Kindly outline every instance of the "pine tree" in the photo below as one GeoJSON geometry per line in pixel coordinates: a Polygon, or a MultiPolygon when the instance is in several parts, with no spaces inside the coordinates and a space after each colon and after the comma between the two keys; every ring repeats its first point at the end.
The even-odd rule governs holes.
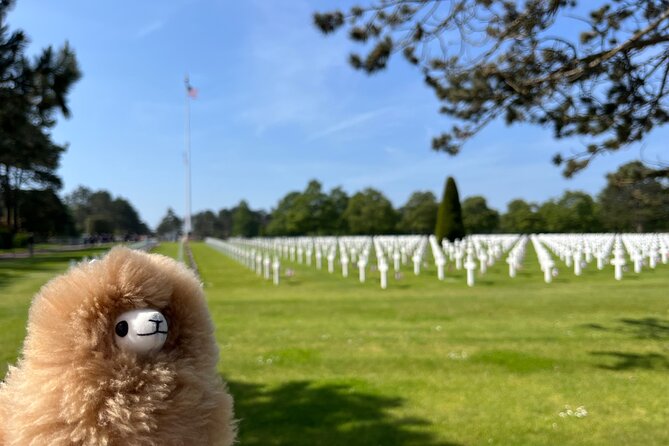
{"type": "Polygon", "coordinates": [[[3,218],[3,222],[13,233],[18,231],[22,219],[19,213],[21,191],[33,189],[57,191],[63,184],[57,174],[60,157],[67,147],[53,142],[51,132],[59,114],[66,118],[70,116],[68,98],[71,88],[81,76],[74,52],[66,42],[61,48],[46,47],[32,60],[27,53],[28,39],[22,30],[11,31],[5,20],[15,0],[0,0],[0,214],[3,218]]]}
{"type": "Polygon", "coordinates": [[[436,238],[440,243],[445,237],[450,241],[463,238],[465,233],[459,196],[455,180],[449,176],[446,182],[443,196],[438,210],[436,227],[435,232],[436,238]]]}

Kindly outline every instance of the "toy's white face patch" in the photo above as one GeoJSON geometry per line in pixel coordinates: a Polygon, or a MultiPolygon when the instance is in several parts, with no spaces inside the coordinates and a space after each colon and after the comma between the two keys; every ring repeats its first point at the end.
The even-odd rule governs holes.
{"type": "Polygon", "coordinates": [[[168,324],[166,319],[163,314],[156,310],[150,309],[137,309],[125,312],[118,317],[114,324],[114,335],[117,346],[123,350],[133,352],[139,355],[145,355],[157,352],[161,349],[164,344],[167,337],[168,329],[168,324]]]}

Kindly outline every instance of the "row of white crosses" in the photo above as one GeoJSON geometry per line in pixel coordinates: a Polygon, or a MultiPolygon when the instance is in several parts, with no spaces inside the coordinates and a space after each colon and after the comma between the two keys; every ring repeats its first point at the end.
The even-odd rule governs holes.
{"type": "Polygon", "coordinates": [[[403,265],[413,261],[414,274],[419,274],[428,239],[424,236],[348,236],[344,237],[287,237],[243,239],[230,239],[233,244],[253,253],[248,255],[250,259],[255,256],[275,256],[284,260],[301,264],[312,265],[311,257],[315,257],[315,267],[321,270],[324,258],[327,262],[328,273],[335,273],[335,260],[339,259],[342,277],[349,277],[351,269],[357,267],[359,282],[365,282],[367,277],[366,271],[370,264],[373,252],[376,257],[376,266],[380,274],[380,284],[382,288],[387,288],[388,282],[389,262],[392,262],[393,269],[397,274],[403,265]]]}
{"type": "Polygon", "coordinates": [[[509,266],[509,277],[515,278],[517,270],[522,267],[525,255],[526,246],[530,237],[524,235],[516,239],[518,240],[514,242],[513,247],[509,250],[507,255],[506,262],[509,266]]]}
{"type": "Polygon", "coordinates": [[[373,241],[375,251],[377,258],[377,268],[379,272],[380,276],[380,285],[382,289],[387,289],[387,275],[389,267],[387,262],[385,253],[383,252],[383,248],[379,240],[376,237],[373,241]]]}
{"type": "MultiPolygon", "coordinates": [[[[615,239],[615,234],[541,234],[536,237],[544,244],[564,263],[567,268],[573,268],[574,275],[579,276],[582,274],[583,268],[591,262],[594,256],[597,260],[597,267],[599,270],[603,269],[610,255],[615,239]]],[[[624,263],[615,268],[620,272],[624,263]]]]}
{"type": "Polygon", "coordinates": [[[501,234],[497,235],[473,235],[468,237],[472,242],[474,246],[476,255],[480,263],[480,270],[483,275],[486,272],[488,267],[493,266],[496,261],[500,259],[503,253],[508,251],[522,238],[515,234],[501,234]]]}
{"type": "Polygon", "coordinates": [[[335,268],[334,262],[336,257],[337,247],[337,237],[280,237],[278,238],[252,239],[268,245],[273,246],[276,254],[288,261],[311,266],[314,262],[317,269],[322,269],[325,260],[327,264],[328,271],[332,273],[335,268]]]}
{"type": "Polygon", "coordinates": [[[357,266],[359,282],[366,282],[366,270],[369,265],[372,249],[376,257],[376,267],[380,274],[379,280],[382,288],[388,287],[388,274],[391,266],[397,275],[405,264],[412,263],[414,274],[419,275],[429,242],[437,269],[437,275],[440,280],[444,280],[444,267],[448,259],[455,262],[456,269],[467,269],[467,285],[474,286],[474,271],[480,267],[481,273],[485,273],[488,267],[493,265],[495,261],[517,241],[518,235],[488,235],[468,237],[464,240],[453,243],[445,241],[441,248],[433,237],[417,236],[377,236],[325,237],[288,237],[272,238],[232,239],[232,243],[245,248],[250,262],[257,266],[264,259],[272,256],[310,266],[314,255],[317,269],[322,268],[322,259],[326,257],[329,273],[335,273],[335,260],[338,256],[342,277],[348,277],[351,269],[357,266]]]}
{"type": "Polygon", "coordinates": [[[575,276],[581,276],[583,267],[589,264],[595,257],[597,260],[597,269],[602,270],[611,252],[615,236],[612,234],[540,234],[536,237],[544,244],[564,262],[567,268],[573,268],[575,276]]]}
{"type": "Polygon", "coordinates": [[[397,275],[404,264],[413,263],[413,271],[415,275],[419,275],[421,263],[423,260],[427,244],[427,238],[424,236],[378,236],[373,238],[374,247],[377,258],[377,265],[380,273],[381,287],[385,289],[387,286],[387,273],[389,269],[388,260],[392,258],[393,270],[397,275]]]}
{"type": "Polygon", "coordinates": [[[251,242],[246,239],[231,239],[227,241],[214,238],[206,238],[205,243],[213,248],[244,265],[257,274],[267,280],[272,279],[274,285],[279,285],[281,264],[277,255],[270,257],[271,250],[266,246],[251,242]]]}
{"type": "Polygon", "coordinates": [[[551,283],[554,271],[555,264],[550,253],[542,244],[539,240],[539,236],[532,234],[530,238],[537,256],[541,269],[544,274],[544,279],[545,283],[551,283]]]}
{"type": "Polygon", "coordinates": [[[609,263],[614,266],[614,276],[616,280],[622,280],[627,260],[632,264],[635,273],[640,274],[645,263],[651,268],[655,268],[660,261],[664,264],[669,263],[669,234],[542,234],[533,236],[540,247],[535,244],[535,250],[542,250],[544,245],[565,263],[567,268],[573,268],[574,274],[579,277],[582,273],[583,268],[596,259],[597,269],[601,270],[609,263]]]}
{"type": "Polygon", "coordinates": [[[323,268],[326,262],[329,273],[335,273],[337,259],[343,277],[348,277],[357,266],[359,282],[366,282],[367,270],[375,256],[381,288],[388,287],[388,275],[391,267],[397,275],[404,266],[413,263],[413,273],[419,275],[429,245],[439,281],[445,279],[445,266],[450,262],[458,270],[465,269],[467,273],[467,284],[474,287],[476,271],[482,274],[506,253],[506,262],[509,268],[509,276],[513,278],[523,263],[527,244],[531,241],[537,254],[545,282],[550,283],[557,272],[554,257],[560,259],[569,268],[573,268],[575,275],[580,275],[584,267],[596,259],[597,268],[601,270],[609,263],[614,266],[616,280],[621,280],[628,257],[636,272],[640,272],[645,261],[652,269],[660,262],[669,263],[669,234],[534,234],[529,236],[513,234],[496,234],[492,235],[472,235],[451,243],[445,239],[440,245],[434,236],[405,236],[289,237],[220,240],[214,245],[269,280],[271,269],[277,284],[281,260],[323,268]]]}
{"type": "Polygon", "coordinates": [[[620,237],[621,242],[629,254],[631,260],[634,264],[634,271],[639,273],[645,261],[647,261],[649,268],[655,269],[659,261],[666,265],[669,261],[669,234],[622,234],[620,237]]]}
{"type": "MultiPolygon", "coordinates": [[[[459,270],[463,268],[467,271],[466,275],[467,285],[471,287],[475,285],[475,272],[477,265],[474,259],[475,247],[471,237],[460,240],[456,240],[452,243],[445,239],[441,242],[444,251],[455,264],[455,268],[459,270]]],[[[443,271],[443,266],[445,259],[439,257],[437,267],[443,271]]],[[[479,243],[479,252],[485,259],[486,265],[482,268],[487,269],[487,257],[484,256],[479,243]]],[[[438,277],[440,281],[444,279],[443,273],[438,270],[438,277]]]]}
{"type": "Polygon", "coordinates": [[[446,263],[446,258],[444,252],[440,247],[436,238],[434,235],[429,235],[429,242],[433,256],[433,260],[435,265],[437,269],[437,276],[439,280],[444,280],[444,267],[446,263]]]}
{"type": "Polygon", "coordinates": [[[481,274],[485,274],[488,268],[493,266],[495,262],[517,242],[520,236],[513,234],[497,234],[495,235],[474,235],[466,237],[462,240],[456,240],[452,243],[445,239],[440,247],[435,237],[430,235],[429,242],[432,250],[434,262],[437,269],[437,276],[439,280],[444,280],[444,267],[448,260],[453,261],[456,271],[464,268],[467,272],[467,286],[475,286],[475,272],[478,268],[481,274]]]}
{"type": "MultiPolygon", "coordinates": [[[[392,260],[393,270],[398,274],[402,265],[407,263],[410,258],[414,264],[414,272],[418,275],[427,242],[424,236],[349,236],[345,237],[338,237],[333,246],[337,248],[343,277],[348,277],[351,264],[358,267],[358,278],[361,283],[365,283],[367,276],[366,271],[369,265],[373,250],[376,260],[376,267],[379,272],[380,285],[384,290],[388,285],[389,260],[392,260]]],[[[337,251],[332,248],[328,257],[328,261],[336,256],[337,251]]],[[[330,273],[334,272],[329,268],[330,273]]]]}
{"type": "MultiPolygon", "coordinates": [[[[588,265],[595,258],[598,270],[602,270],[609,259],[615,238],[615,234],[539,234],[536,237],[540,243],[546,246],[565,264],[567,268],[573,268],[573,272],[577,276],[581,275],[584,267],[588,265]]],[[[621,274],[623,264],[614,259],[613,263],[620,263],[616,268],[616,278],[621,274]]],[[[557,268],[553,270],[557,274],[557,268]]],[[[620,255],[620,253],[614,255],[620,255]]]]}
{"type": "Polygon", "coordinates": [[[366,279],[366,270],[372,244],[372,237],[362,236],[356,237],[339,237],[337,241],[339,250],[339,256],[343,277],[348,277],[349,263],[358,268],[358,276],[361,283],[364,283],[366,279]]]}

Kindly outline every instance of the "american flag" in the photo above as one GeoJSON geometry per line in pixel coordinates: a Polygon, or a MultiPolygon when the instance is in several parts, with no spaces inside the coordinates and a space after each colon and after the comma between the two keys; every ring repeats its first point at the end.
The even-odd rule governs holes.
{"type": "Polygon", "coordinates": [[[197,98],[198,92],[198,90],[190,85],[189,79],[190,78],[186,77],[185,82],[187,94],[187,96],[194,99],[197,98]]]}

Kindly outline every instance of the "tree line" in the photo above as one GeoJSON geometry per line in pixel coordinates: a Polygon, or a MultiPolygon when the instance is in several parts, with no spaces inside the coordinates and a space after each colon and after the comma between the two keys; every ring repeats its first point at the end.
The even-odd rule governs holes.
{"type": "MultiPolygon", "coordinates": [[[[237,206],[216,212],[208,210],[192,216],[193,237],[266,236],[398,234],[434,234],[441,205],[431,191],[415,191],[401,207],[395,209],[391,202],[382,192],[372,188],[367,188],[350,196],[339,186],[325,192],[318,180],[311,180],[303,191],[292,191],[281,198],[271,212],[251,209],[244,199],[237,206]]],[[[647,175],[648,168],[638,161],[622,165],[616,172],[607,175],[607,183],[603,190],[594,197],[583,191],[566,191],[561,196],[538,203],[516,198],[509,202],[504,213],[491,208],[485,197],[479,195],[467,197],[460,203],[456,192],[456,201],[461,213],[462,228],[457,230],[467,234],[484,233],[569,233],[611,231],[620,232],[648,232],[669,230],[669,184],[664,180],[647,175]]],[[[182,222],[171,209],[156,230],[160,234],[181,231],[182,222]]],[[[459,212],[449,204],[445,214],[459,212]]],[[[446,197],[444,203],[452,203],[454,199],[446,197]]]]}
{"type": "MultiPolygon", "coordinates": [[[[252,209],[244,199],[234,208],[200,212],[192,216],[193,236],[201,238],[210,236],[219,238],[265,236],[399,234],[436,234],[440,238],[479,233],[584,232],[614,231],[619,232],[669,231],[669,181],[648,176],[644,164],[633,162],[622,166],[615,172],[607,175],[607,185],[594,197],[582,191],[566,191],[561,196],[538,203],[515,199],[509,202],[504,213],[490,207],[485,197],[479,195],[467,197],[460,203],[454,180],[449,177],[441,202],[431,191],[416,191],[400,208],[395,208],[389,199],[379,190],[367,188],[350,195],[339,186],[325,192],[320,182],[312,179],[303,190],[288,192],[270,212],[252,209]]],[[[20,231],[14,235],[15,240],[24,241],[28,233],[36,235],[38,239],[56,235],[85,236],[92,240],[127,238],[153,233],[129,201],[103,190],[96,191],[80,186],[62,199],[52,190],[22,190],[19,196],[20,231]]],[[[183,221],[171,208],[154,231],[158,236],[175,240],[182,234],[183,221]]]]}
{"type": "Polygon", "coordinates": [[[139,235],[146,235],[151,233],[149,227],[141,220],[137,211],[129,201],[121,197],[114,197],[106,190],[93,191],[86,187],[80,186],[65,197],[64,201],[70,214],[76,235],[81,234],[88,237],[105,239],[116,238],[132,239],[139,235]]]}

